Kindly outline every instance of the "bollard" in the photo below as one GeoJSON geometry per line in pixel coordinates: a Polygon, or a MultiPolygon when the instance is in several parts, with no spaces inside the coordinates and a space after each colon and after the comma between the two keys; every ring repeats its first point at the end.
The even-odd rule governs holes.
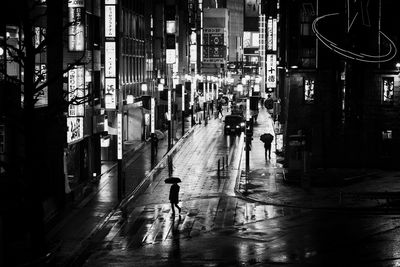
{"type": "Polygon", "coordinates": [[[226,169],[225,168],[225,159],[226,158],[222,157],[222,170],[226,169]]]}
{"type": "Polygon", "coordinates": [[[228,155],[226,155],[226,165],[228,168],[228,155]]]}
{"type": "Polygon", "coordinates": [[[219,181],[220,178],[220,160],[218,160],[218,166],[217,175],[219,181]]]}

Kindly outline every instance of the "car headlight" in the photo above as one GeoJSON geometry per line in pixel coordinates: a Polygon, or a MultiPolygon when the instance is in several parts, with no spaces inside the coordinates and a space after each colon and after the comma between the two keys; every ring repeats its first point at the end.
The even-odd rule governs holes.
{"type": "Polygon", "coordinates": [[[241,127],[245,127],[245,123],[243,121],[240,125],[241,127]]]}
{"type": "Polygon", "coordinates": [[[227,125],[226,128],[230,128],[230,125],[227,125]]]}
{"type": "Polygon", "coordinates": [[[239,128],[241,126],[237,125],[236,124],[236,128],[239,128]]]}

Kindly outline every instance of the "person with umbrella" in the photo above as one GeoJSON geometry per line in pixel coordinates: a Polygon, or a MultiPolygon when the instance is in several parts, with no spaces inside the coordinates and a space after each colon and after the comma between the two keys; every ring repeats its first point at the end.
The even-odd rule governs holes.
{"type": "Polygon", "coordinates": [[[265,154],[265,158],[266,160],[271,159],[271,144],[274,138],[272,134],[268,133],[265,133],[261,135],[260,138],[261,141],[264,142],[265,154]]]}
{"type": "Polygon", "coordinates": [[[181,213],[181,209],[178,205],[179,201],[179,194],[180,186],[177,184],[182,181],[177,177],[170,177],[166,179],[165,180],[166,183],[170,183],[172,184],[170,188],[169,199],[171,204],[172,212],[172,216],[175,216],[175,206],[178,210],[180,214],[181,213]]]}

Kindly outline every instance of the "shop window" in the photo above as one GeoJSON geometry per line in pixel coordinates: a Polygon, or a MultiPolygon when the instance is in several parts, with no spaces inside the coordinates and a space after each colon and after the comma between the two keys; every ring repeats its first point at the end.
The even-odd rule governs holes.
{"type": "Polygon", "coordinates": [[[314,80],[312,79],[304,79],[304,101],[306,104],[310,104],[314,102],[314,80]]]}
{"type": "Polygon", "coordinates": [[[394,78],[392,77],[384,77],[383,79],[382,77],[383,91],[383,102],[386,103],[390,104],[393,103],[394,97],[394,78]]]}

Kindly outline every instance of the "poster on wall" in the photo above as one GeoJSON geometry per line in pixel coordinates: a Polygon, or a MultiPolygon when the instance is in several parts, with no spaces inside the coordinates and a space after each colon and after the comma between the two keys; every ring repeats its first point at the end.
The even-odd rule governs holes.
{"type": "Polygon", "coordinates": [[[67,142],[70,143],[78,141],[82,139],[83,139],[83,118],[79,117],[68,117],[67,120],[67,142]]]}

